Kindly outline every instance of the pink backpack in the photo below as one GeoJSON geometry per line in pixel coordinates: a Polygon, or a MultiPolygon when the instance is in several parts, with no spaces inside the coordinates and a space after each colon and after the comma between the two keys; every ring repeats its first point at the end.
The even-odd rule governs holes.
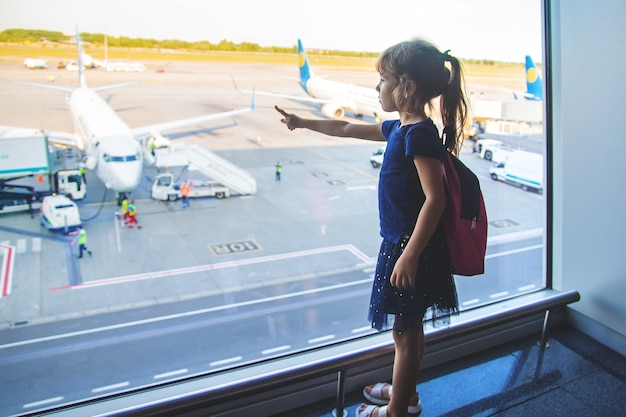
{"type": "Polygon", "coordinates": [[[449,151],[445,150],[442,165],[447,201],[446,207],[442,216],[442,220],[453,274],[467,276],[483,274],[487,242],[487,231],[488,225],[484,201],[477,176],[456,157],[449,151]]]}

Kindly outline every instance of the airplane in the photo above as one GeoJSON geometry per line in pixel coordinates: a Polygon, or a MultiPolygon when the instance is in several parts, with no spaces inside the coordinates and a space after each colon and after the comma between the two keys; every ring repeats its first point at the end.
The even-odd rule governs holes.
{"type": "Polygon", "coordinates": [[[250,107],[242,109],[134,128],[129,127],[97,92],[135,84],[134,82],[91,88],[87,87],[84,71],[82,46],[77,29],[79,87],[72,88],[25,82],[18,83],[69,92],[66,101],[74,122],[75,134],[61,132],[45,131],[46,135],[52,143],[63,146],[73,146],[85,151],[86,157],[84,164],[85,168],[92,170],[107,188],[116,192],[119,202],[124,194],[131,193],[138,185],[142,177],[143,165],[142,144],[146,145],[150,137],[161,137],[160,132],[198,124],[213,120],[235,116],[254,110],[255,106],[254,93],[250,107]]]}
{"type": "Polygon", "coordinates": [[[328,118],[335,119],[343,117],[346,112],[350,112],[359,119],[365,115],[380,119],[398,119],[398,112],[385,112],[382,108],[375,88],[369,88],[325,79],[315,76],[310,66],[306,52],[303,47],[300,39],[298,39],[299,70],[300,76],[299,81],[301,86],[308,96],[297,96],[269,93],[256,92],[257,95],[280,97],[298,101],[302,101],[320,104],[322,114],[328,118]]]}
{"type": "MultiPolygon", "coordinates": [[[[538,70],[535,64],[530,56],[526,54],[525,59],[526,85],[526,92],[518,93],[527,100],[536,101],[541,101],[543,98],[543,86],[541,74],[538,70]]],[[[517,100],[519,94],[514,92],[514,96],[517,100]]]]}

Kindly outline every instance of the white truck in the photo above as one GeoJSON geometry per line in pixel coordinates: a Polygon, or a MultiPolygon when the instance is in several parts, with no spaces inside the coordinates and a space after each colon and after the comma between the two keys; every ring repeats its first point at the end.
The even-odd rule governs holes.
{"type": "MultiPolygon", "coordinates": [[[[214,153],[198,145],[193,144],[175,143],[170,146],[155,149],[155,167],[165,170],[170,168],[181,167],[187,168],[191,171],[198,171],[204,176],[214,181],[210,187],[217,197],[218,193],[223,198],[234,194],[245,195],[256,195],[257,187],[256,180],[247,172],[214,153]],[[217,184],[228,189],[228,193],[219,189],[217,184]]],[[[153,198],[162,199],[155,196],[154,191],[160,177],[157,177],[153,183],[153,198]]],[[[161,195],[161,190],[157,190],[157,195],[161,195]]],[[[173,177],[171,183],[173,184],[173,177]]]]}
{"type": "Polygon", "coordinates": [[[511,150],[506,147],[503,142],[495,139],[477,139],[473,145],[472,153],[477,153],[480,158],[497,163],[502,162],[506,160],[511,150]]]}
{"type": "MultiPolygon", "coordinates": [[[[181,193],[180,184],[175,183],[174,175],[168,171],[157,175],[152,185],[151,194],[152,198],[159,200],[175,201],[181,197],[181,193]]],[[[189,198],[202,197],[215,197],[219,199],[230,197],[230,189],[215,181],[201,180],[191,179],[187,181],[190,186],[188,196],[189,198]]]]}
{"type": "Polygon", "coordinates": [[[370,158],[370,162],[373,168],[380,168],[382,165],[384,157],[384,153],[386,149],[384,146],[373,152],[371,157],[370,158]]]}
{"type": "Polygon", "coordinates": [[[490,170],[491,179],[502,181],[519,186],[524,190],[533,190],[539,193],[543,193],[543,186],[544,182],[543,177],[543,155],[520,150],[516,150],[509,153],[506,161],[495,164],[490,170]]]}
{"type": "Polygon", "coordinates": [[[39,205],[44,196],[55,194],[65,195],[75,200],[83,199],[86,194],[86,185],[79,169],[57,169],[53,168],[51,152],[52,150],[44,133],[40,130],[0,126],[0,212],[11,212],[32,209],[34,205],[39,205]]]}

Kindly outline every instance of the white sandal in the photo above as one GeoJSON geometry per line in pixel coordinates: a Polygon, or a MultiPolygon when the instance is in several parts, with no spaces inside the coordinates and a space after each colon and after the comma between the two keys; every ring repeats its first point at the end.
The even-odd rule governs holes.
{"type": "Polygon", "coordinates": [[[381,406],[381,407],[374,405],[366,405],[365,409],[360,410],[363,405],[365,405],[366,404],[362,404],[356,411],[356,416],[359,417],[372,417],[374,410],[378,409],[378,417],[387,417],[387,413],[386,412],[387,406],[381,406]]]}
{"type": "MultiPolygon", "coordinates": [[[[363,392],[363,396],[370,402],[377,405],[386,405],[389,403],[389,399],[383,398],[382,390],[385,386],[389,386],[388,391],[388,396],[391,397],[393,385],[386,383],[376,383],[368,394],[364,386],[363,392]]],[[[409,405],[407,412],[411,415],[419,415],[422,410],[422,404],[420,399],[418,395],[418,404],[413,406],[409,405]]]]}

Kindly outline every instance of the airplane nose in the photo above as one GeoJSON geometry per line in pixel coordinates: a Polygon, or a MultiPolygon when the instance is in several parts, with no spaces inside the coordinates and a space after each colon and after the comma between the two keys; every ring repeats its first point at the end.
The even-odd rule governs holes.
{"type": "Polygon", "coordinates": [[[127,162],[122,164],[115,164],[110,179],[107,183],[108,188],[112,189],[117,192],[130,192],[136,189],[140,183],[142,171],[142,166],[141,162],[127,162]]]}

